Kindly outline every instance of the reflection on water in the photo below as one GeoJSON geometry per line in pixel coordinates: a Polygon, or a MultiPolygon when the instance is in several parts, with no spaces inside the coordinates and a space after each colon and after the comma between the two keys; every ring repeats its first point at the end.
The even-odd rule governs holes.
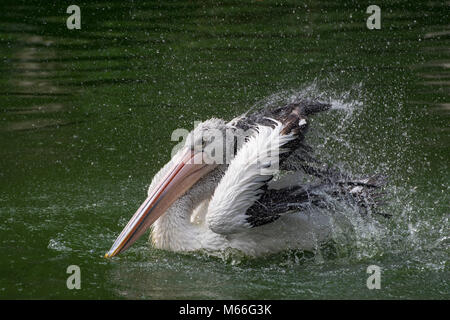
{"type": "Polygon", "coordinates": [[[448,298],[449,204],[448,133],[450,47],[447,4],[436,2],[393,1],[382,6],[382,30],[369,32],[365,26],[365,6],[357,1],[332,2],[328,1],[251,1],[223,3],[203,1],[147,2],[81,2],[82,30],[66,30],[64,5],[35,1],[6,1],[0,14],[0,213],[2,230],[0,272],[5,275],[0,282],[0,296],[10,298],[427,298],[448,298]],[[333,243],[311,255],[293,252],[254,261],[227,255],[222,260],[198,254],[182,255],[151,249],[143,238],[121,258],[106,260],[101,258],[142,200],[153,175],[167,161],[174,143],[169,140],[175,128],[192,128],[193,122],[214,116],[228,119],[269,99],[284,99],[298,92],[332,102],[335,109],[312,120],[310,142],[322,159],[356,175],[380,172],[390,176],[385,209],[394,215],[391,220],[361,221],[344,210],[348,224],[337,226],[333,243]],[[382,266],[382,289],[375,292],[365,288],[366,268],[371,264],[382,266]],[[66,290],[66,268],[75,263],[82,269],[82,290],[75,292],[66,290]]]}
{"type": "MultiPolygon", "coordinates": [[[[56,56],[55,51],[49,48],[53,42],[49,40],[45,40],[40,36],[32,35],[28,35],[19,40],[23,46],[15,53],[14,57],[10,63],[11,68],[10,85],[16,92],[6,92],[3,94],[16,96],[19,99],[25,99],[40,96],[51,96],[63,92],[51,79],[53,75],[54,64],[46,61],[56,56]]],[[[8,108],[5,110],[10,115],[31,115],[28,117],[22,117],[14,121],[3,127],[4,130],[11,131],[35,129],[58,126],[64,124],[64,120],[52,118],[45,118],[46,114],[62,111],[63,105],[59,103],[43,103],[45,104],[32,105],[21,108],[8,108]]]]}

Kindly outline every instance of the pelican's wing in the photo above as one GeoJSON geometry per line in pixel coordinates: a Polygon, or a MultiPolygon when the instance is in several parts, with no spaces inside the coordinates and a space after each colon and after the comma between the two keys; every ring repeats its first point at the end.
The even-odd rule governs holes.
{"type": "Polygon", "coordinates": [[[209,205],[206,217],[207,226],[213,231],[220,234],[230,234],[239,232],[252,227],[273,221],[277,218],[276,214],[270,216],[267,210],[258,212],[250,208],[260,199],[268,199],[275,194],[267,193],[268,188],[267,184],[279,170],[284,161],[295,151],[304,146],[302,142],[308,126],[307,115],[328,109],[330,105],[308,102],[301,102],[277,108],[268,108],[234,119],[231,124],[243,130],[255,129],[256,134],[250,137],[238,151],[216,189],[209,205]]]}
{"type": "Polygon", "coordinates": [[[296,212],[313,203],[320,200],[320,198],[315,196],[315,194],[310,192],[302,187],[294,185],[280,189],[266,189],[259,199],[246,211],[247,221],[251,227],[255,227],[270,223],[278,219],[281,215],[295,210],[296,212]]]}
{"type": "Polygon", "coordinates": [[[267,184],[279,170],[286,160],[293,152],[306,147],[302,144],[308,125],[308,120],[307,116],[328,109],[330,105],[305,100],[279,107],[270,106],[247,115],[246,114],[232,120],[229,124],[244,130],[254,129],[257,133],[249,138],[238,151],[216,189],[209,205],[206,217],[207,224],[212,231],[221,234],[229,234],[239,232],[252,227],[274,221],[278,216],[269,214],[269,210],[257,212],[256,207],[252,207],[259,200],[277,198],[273,192],[268,190],[267,184]]]}
{"type": "Polygon", "coordinates": [[[362,203],[359,198],[367,199],[365,194],[370,196],[374,194],[368,189],[376,187],[362,181],[356,181],[356,185],[364,187],[360,190],[354,188],[355,182],[331,169],[324,170],[311,164],[317,161],[308,154],[308,147],[302,143],[308,126],[306,115],[326,110],[331,106],[318,103],[292,104],[282,108],[263,111],[249,116],[245,115],[235,120],[233,124],[239,128],[247,130],[256,126],[257,132],[238,151],[216,189],[208,207],[206,218],[207,225],[213,231],[220,234],[232,234],[275,221],[282,214],[293,210],[297,211],[306,205],[324,206],[323,192],[338,198],[348,198],[359,200],[358,206],[362,203]],[[269,188],[269,182],[280,169],[295,170],[301,169],[302,173],[316,177],[318,181],[315,185],[303,186],[294,183],[283,188],[275,189],[269,188]],[[299,166],[291,166],[288,157],[292,157],[299,166]],[[273,120],[264,116],[275,116],[273,120]],[[275,122],[276,126],[269,126],[275,122]]]}
{"type": "Polygon", "coordinates": [[[267,126],[259,126],[255,135],[251,136],[238,152],[235,158],[231,161],[225,174],[216,188],[213,196],[209,204],[206,219],[209,228],[216,233],[225,234],[235,233],[246,229],[252,226],[248,219],[246,212],[261,196],[264,192],[265,186],[273,177],[278,172],[279,160],[281,154],[286,151],[281,148],[297,138],[294,133],[282,134],[285,127],[281,122],[271,120],[275,123],[275,127],[267,126]]]}
{"type": "MultiPolygon", "coordinates": [[[[358,208],[361,214],[376,214],[389,218],[391,214],[379,210],[382,203],[379,199],[383,196],[383,192],[379,189],[383,182],[382,177],[372,177],[368,179],[329,182],[329,180],[321,181],[318,183],[307,185],[299,185],[300,178],[289,185],[279,189],[266,189],[259,199],[246,211],[247,221],[251,227],[257,227],[275,221],[285,213],[302,211],[313,206],[323,208],[327,208],[330,197],[353,205],[358,208]]],[[[290,175],[296,179],[296,173],[306,174],[303,172],[296,172],[290,175]]]]}
{"type": "Polygon", "coordinates": [[[280,156],[280,169],[285,170],[299,170],[298,166],[293,168],[291,164],[299,164],[299,162],[318,162],[310,156],[311,148],[304,144],[304,138],[308,130],[309,124],[309,116],[313,115],[320,112],[325,111],[331,108],[331,104],[323,103],[313,100],[302,99],[295,102],[285,105],[270,104],[263,108],[257,110],[251,113],[246,113],[230,121],[230,125],[246,131],[261,125],[270,126],[274,124],[271,118],[283,123],[284,127],[281,134],[286,134],[291,133],[295,135],[295,138],[283,147],[289,151],[284,153],[280,156]],[[289,156],[294,161],[285,161],[289,156]]]}

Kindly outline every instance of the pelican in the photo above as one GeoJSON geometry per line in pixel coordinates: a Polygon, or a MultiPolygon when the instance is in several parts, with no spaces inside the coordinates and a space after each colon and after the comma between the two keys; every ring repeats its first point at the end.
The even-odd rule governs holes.
{"type": "Polygon", "coordinates": [[[246,255],[256,257],[289,249],[312,250],[330,237],[331,223],[329,216],[311,208],[325,206],[327,197],[332,197],[346,201],[352,201],[367,211],[374,206],[373,190],[379,186],[374,178],[351,181],[344,175],[333,169],[322,169],[309,153],[309,147],[303,143],[311,115],[329,109],[331,105],[309,100],[302,100],[279,107],[268,107],[242,115],[228,122],[214,118],[201,123],[186,137],[184,145],[154,177],[148,189],[148,196],[119,235],[105,257],[112,257],[126,250],[150,228],[151,240],[155,248],[179,252],[203,250],[214,254],[230,248],[238,250],[246,255]],[[303,177],[313,176],[314,182],[305,185],[303,177]]]}

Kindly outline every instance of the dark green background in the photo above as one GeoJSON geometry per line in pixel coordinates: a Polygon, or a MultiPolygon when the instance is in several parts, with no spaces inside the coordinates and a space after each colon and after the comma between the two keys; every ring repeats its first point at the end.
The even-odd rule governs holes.
{"type": "Polygon", "coordinates": [[[86,298],[143,298],[305,299],[314,298],[416,298],[449,299],[449,114],[450,54],[449,5],[439,1],[185,1],[152,2],[148,1],[5,1],[0,4],[0,299],[86,298]],[[359,174],[382,172],[389,176],[386,210],[395,215],[391,220],[377,219],[369,224],[350,218],[348,229],[335,229],[335,246],[319,250],[314,255],[291,252],[254,260],[226,254],[223,259],[207,257],[201,253],[185,255],[151,249],[144,238],[120,257],[108,260],[102,257],[144,197],[153,175],[169,158],[172,147],[171,134],[175,128],[193,128],[193,122],[214,116],[229,119],[251,107],[255,102],[302,93],[333,102],[336,109],[313,119],[310,142],[324,160],[359,174]],[[382,30],[366,29],[366,8],[373,3],[382,8],[382,30]],[[366,289],[366,268],[373,263],[382,268],[382,290],[366,289]],[[81,266],[82,290],[66,289],[66,267],[73,264],[81,266]],[[81,30],[66,29],[66,7],[76,3],[81,9],[81,30]]]}

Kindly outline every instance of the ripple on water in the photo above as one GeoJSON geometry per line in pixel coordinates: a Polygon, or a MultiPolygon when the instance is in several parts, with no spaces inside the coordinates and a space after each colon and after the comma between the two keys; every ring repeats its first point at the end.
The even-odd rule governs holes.
{"type": "Polygon", "coordinates": [[[53,250],[60,252],[69,252],[73,250],[70,247],[66,246],[64,241],[59,240],[55,239],[50,239],[48,244],[47,248],[53,250]]]}

